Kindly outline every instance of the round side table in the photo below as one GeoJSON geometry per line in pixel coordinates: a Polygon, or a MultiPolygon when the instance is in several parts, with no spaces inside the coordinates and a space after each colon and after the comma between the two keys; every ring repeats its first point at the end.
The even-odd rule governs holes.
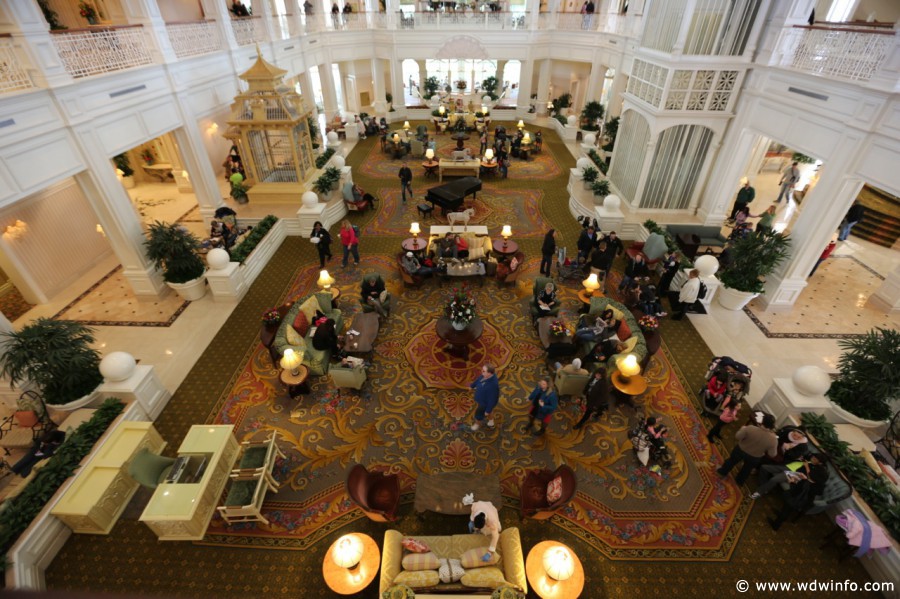
{"type": "Polygon", "coordinates": [[[342,595],[348,595],[360,593],[373,581],[378,572],[380,561],[380,551],[378,546],[370,536],[360,533],[352,533],[363,542],[363,553],[359,565],[353,569],[343,568],[334,563],[332,555],[339,539],[330,546],[324,557],[322,569],[324,578],[329,588],[336,593],[342,595]]]}
{"type": "Polygon", "coordinates": [[[291,398],[294,399],[299,395],[309,393],[310,391],[307,381],[309,374],[309,368],[301,364],[298,368],[298,375],[293,375],[290,370],[282,369],[280,376],[280,380],[286,387],[291,398]]]}
{"type": "Polygon", "coordinates": [[[543,541],[534,546],[530,551],[526,559],[526,575],[529,583],[536,594],[543,599],[566,599],[580,597],[584,587],[584,572],[582,564],[576,554],[569,548],[563,544],[555,541],[543,541]],[[543,566],[543,556],[546,551],[556,547],[561,547],[568,550],[573,560],[574,571],[569,579],[561,581],[555,580],[548,575],[543,566]]]}

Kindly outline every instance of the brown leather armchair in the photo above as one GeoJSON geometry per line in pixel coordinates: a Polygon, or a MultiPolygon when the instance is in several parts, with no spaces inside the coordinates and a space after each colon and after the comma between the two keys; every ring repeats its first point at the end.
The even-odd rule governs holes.
{"type": "Polygon", "coordinates": [[[347,491],[352,501],[357,504],[369,519],[378,522],[390,522],[397,519],[396,511],[400,501],[400,489],[398,475],[388,475],[378,472],[369,473],[364,466],[357,464],[349,472],[346,484],[347,491]]]}
{"type": "Polygon", "coordinates": [[[525,270],[523,264],[525,257],[524,253],[520,251],[515,254],[514,257],[517,261],[517,268],[514,270],[510,270],[509,265],[511,261],[505,262],[505,268],[502,268],[498,265],[495,277],[500,285],[515,284],[521,273],[525,270]]]}
{"type": "Polygon", "coordinates": [[[572,498],[576,492],[577,482],[574,471],[568,465],[562,465],[554,471],[546,470],[531,470],[527,472],[521,490],[521,519],[528,517],[540,520],[548,519],[559,509],[566,505],[572,498]],[[557,501],[551,504],[547,500],[547,485],[557,476],[561,476],[562,484],[562,495],[557,501]]]}

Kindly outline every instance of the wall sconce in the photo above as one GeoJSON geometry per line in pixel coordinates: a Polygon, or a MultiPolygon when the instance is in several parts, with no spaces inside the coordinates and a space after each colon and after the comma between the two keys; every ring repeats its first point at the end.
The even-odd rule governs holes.
{"type": "Polygon", "coordinates": [[[620,358],[617,362],[617,367],[620,373],[620,377],[623,383],[628,384],[631,377],[636,376],[640,374],[640,367],[634,354],[627,354],[624,358],[620,358]]]}
{"type": "Polygon", "coordinates": [[[559,581],[563,581],[568,579],[573,575],[575,568],[574,561],[570,552],[567,548],[560,546],[554,546],[545,551],[543,558],[543,566],[548,576],[553,579],[559,581]]]}
{"type": "Polygon", "coordinates": [[[410,124],[408,120],[406,121],[405,121],[403,125],[403,129],[408,132],[410,128],[410,124]]]}
{"type": "Polygon", "coordinates": [[[509,238],[512,234],[510,225],[503,225],[501,232],[501,236],[504,238],[503,245],[503,250],[505,251],[507,247],[507,243],[509,238]]]}
{"type": "Polygon", "coordinates": [[[280,365],[282,369],[290,371],[293,376],[299,376],[299,367],[302,363],[302,352],[297,352],[289,347],[284,352],[283,358],[280,361],[280,365]]]}
{"type": "Polygon", "coordinates": [[[216,122],[212,122],[206,130],[207,134],[211,136],[217,133],[219,127],[217,123],[216,122]]]}
{"type": "Polygon", "coordinates": [[[329,274],[327,270],[321,270],[320,275],[317,282],[318,286],[328,291],[335,282],[335,279],[329,274]]]}
{"type": "Polygon", "coordinates": [[[414,240],[413,243],[413,247],[418,250],[418,236],[421,232],[420,226],[418,222],[412,222],[409,232],[413,235],[414,240]]]}
{"type": "Polygon", "coordinates": [[[433,161],[435,154],[433,149],[429,148],[428,148],[425,153],[426,160],[431,161],[433,161]]]}
{"type": "Polygon", "coordinates": [[[489,148],[485,150],[484,158],[486,162],[490,162],[493,160],[494,156],[494,152],[492,148],[489,148]]]}
{"type": "Polygon", "coordinates": [[[182,170],[181,173],[181,177],[187,181],[190,181],[189,173],[185,170],[182,170]]]}
{"type": "Polygon", "coordinates": [[[22,237],[27,231],[28,227],[26,223],[22,221],[17,219],[14,224],[6,227],[4,234],[6,236],[13,239],[18,239],[22,237]]]}
{"type": "Polygon", "coordinates": [[[351,571],[359,565],[363,552],[363,545],[359,538],[353,534],[349,534],[340,538],[337,542],[332,553],[332,559],[338,567],[350,569],[351,571]]]}
{"type": "Polygon", "coordinates": [[[521,118],[516,125],[519,130],[525,129],[524,128],[525,126],[523,121],[521,118]]]}
{"type": "Polygon", "coordinates": [[[595,273],[591,273],[588,278],[582,281],[582,284],[586,290],[589,294],[593,295],[600,289],[601,285],[598,279],[598,275],[595,273]]]}

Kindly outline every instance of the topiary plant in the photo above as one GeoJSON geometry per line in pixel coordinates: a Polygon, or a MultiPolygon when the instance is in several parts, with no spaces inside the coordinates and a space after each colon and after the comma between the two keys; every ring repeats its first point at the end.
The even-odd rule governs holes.
{"type": "Polygon", "coordinates": [[[840,375],[826,393],[829,398],[845,410],[862,418],[879,421],[890,419],[892,412],[891,403],[900,397],[900,332],[894,329],[876,328],[859,337],[839,340],[838,345],[843,351],[838,363],[840,375]]]}
{"type": "Polygon", "coordinates": [[[148,239],[144,243],[148,257],[157,267],[163,271],[163,279],[168,283],[183,284],[201,277],[205,269],[204,264],[197,252],[200,246],[199,240],[185,228],[177,225],[156,221],[149,226],[148,233],[148,239]]]}
{"type": "Polygon", "coordinates": [[[790,250],[791,241],[787,236],[773,231],[757,231],[734,242],[731,248],[732,261],[722,270],[719,277],[723,285],[731,289],[748,293],[763,293],[765,277],[772,273],[778,265],[786,259],[790,250]]]}

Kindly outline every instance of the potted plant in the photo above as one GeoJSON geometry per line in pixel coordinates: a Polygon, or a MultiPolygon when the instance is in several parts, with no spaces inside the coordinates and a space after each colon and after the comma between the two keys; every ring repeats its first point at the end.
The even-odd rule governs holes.
{"type": "Polygon", "coordinates": [[[486,94],[490,96],[492,100],[497,100],[498,96],[495,94],[498,83],[497,77],[490,76],[482,81],[482,89],[486,94]]]}
{"type": "Polygon", "coordinates": [[[78,6],[80,15],[87,20],[90,25],[94,25],[98,23],[96,9],[90,3],[81,1],[78,6]]]}
{"type": "Polygon", "coordinates": [[[334,190],[336,189],[341,177],[341,170],[335,167],[329,167],[313,182],[313,189],[325,199],[327,200],[327,196],[334,190]]]}
{"type": "Polygon", "coordinates": [[[186,301],[200,300],[206,293],[205,269],[203,261],[197,253],[201,243],[194,235],[182,227],[173,224],[156,221],[149,226],[147,239],[144,243],[148,257],[163,273],[163,278],[167,285],[174,290],[186,301]]]}
{"type": "Polygon", "coordinates": [[[857,417],[871,421],[877,426],[882,421],[890,419],[893,410],[892,403],[900,397],[900,332],[892,329],[876,328],[859,337],[838,340],[838,344],[843,351],[838,361],[839,377],[832,384],[825,394],[838,408],[857,417]]]}
{"type": "Polygon", "coordinates": [[[599,171],[593,167],[585,167],[582,172],[582,177],[584,188],[587,190],[592,190],[594,182],[595,183],[599,175],[599,171]]]}
{"type": "Polygon", "coordinates": [[[589,101],[584,106],[581,115],[581,129],[585,131],[597,131],[601,128],[598,123],[602,118],[604,114],[604,107],[597,101],[589,101]]]}
{"type": "Polygon", "coordinates": [[[122,153],[113,157],[113,161],[117,171],[117,175],[125,188],[130,189],[136,185],[133,177],[134,171],[130,164],[129,158],[126,153],[122,153]]]}
{"type": "Polygon", "coordinates": [[[3,333],[4,351],[0,357],[0,376],[7,377],[13,386],[31,382],[36,386],[39,393],[47,404],[67,410],[73,410],[86,405],[96,398],[95,390],[104,381],[99,369],[100,352],[90,345],[95,342],[93,330],[82,323],[74,321],[38,318],[20,330],[3,333]]]}
{"type": "Polygon", "coordinates": [[[772,273],[778,265],[786,259],[789,253],[791,242],[787,236],[773,231],[758,231],[734,242],[730,249],[731,262],[723,268],[719,277],[723,286],[718,295],[719,304],[730,310],[741,310],[750,301],[764,291],[765,277],[772,273]]]}
{"type": "Polygon", "coordinates": [[[459,330],[464,330],[476,317],[475,309],[476,305],[475,299],[470,295],[465,287],[454,289],[445,306],[445,313],[454,329],[459,330]]]}
{"type": "Polygon", "coordinates": [[[598,180],[593,183],[591,188],[594,196],[594,201],[595,205],[602,205],[604,198],[610,193],[609,181],[605,179],[601,180],[598,180]]]}
{"type": "Polygon", "coordinates": [[[440,87],[440,82],[436,76],[430,76],[425,79],[423,86],[425,91],[425,95],[428,100],[434,97],[437,93],[440,87]]]}

